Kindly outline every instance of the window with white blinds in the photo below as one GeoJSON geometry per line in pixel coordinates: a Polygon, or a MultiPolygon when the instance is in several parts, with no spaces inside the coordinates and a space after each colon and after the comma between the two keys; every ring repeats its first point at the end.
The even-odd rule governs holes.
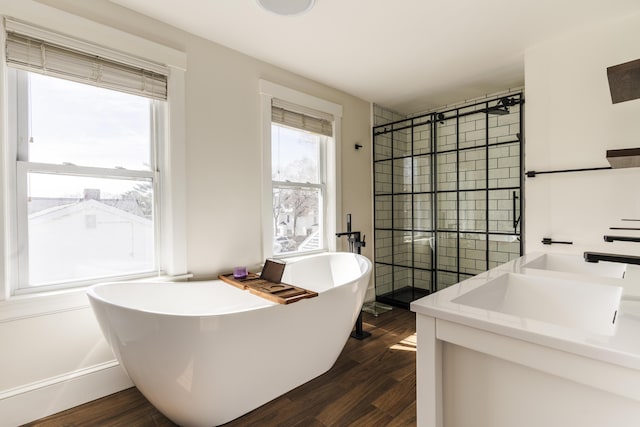
{"type": "Polygon", "coordinates": [[[6,61],[9,66],[20,69],[105,88],[154,99],[167,100],[167,73],[160,73],[156,71],[115,61],[101,56],[60,45],[11,30],[8,24],[6,38],[6,61]]]}
{"type": "Polygon", "coordinates": [[[333,116],[327,113],[320,112],[315,110],[297,105],[273,98],[271,111],[272,115],[272,122],[298,129],[314,133],[331,137],[333,136],[333,116]]]}
{"type": "Polygon", "coordinates": [[[340,191],[338,183],[338,153],[340,149],[342,106],[302,92],[264,80],[260,80],[263,167],[262,215],[263,223],[263,253],[267,256],[285,257],[336,249],[335,233],[339,210],[340,191]]]}

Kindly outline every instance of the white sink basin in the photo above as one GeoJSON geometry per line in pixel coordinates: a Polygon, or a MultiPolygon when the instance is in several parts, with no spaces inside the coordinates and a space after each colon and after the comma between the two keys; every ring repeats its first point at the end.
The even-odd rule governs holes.
{"type": "Polygon", "coordinates": [[[601,335],[613,335],[615,331],[615,322],[623,288],[615,286],[537,276],[530,276],[513,273],[506,273],[455,299],[450,302],[539,321],[601,335]]]}
{"type": "Polygon", "coordinates": [[[627,266],[626,264],[601,261],[597,263],[587,263],[582,256],[578,255],[558,254],[547,253],[530,262],[523,264],[522,267],[527,268],[578,274],[620,279],[624,277],[627,266]]]}

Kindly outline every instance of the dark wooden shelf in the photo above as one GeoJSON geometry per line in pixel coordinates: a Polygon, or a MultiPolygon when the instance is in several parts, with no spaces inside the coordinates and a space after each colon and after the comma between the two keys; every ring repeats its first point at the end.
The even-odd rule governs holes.
{"type": "Polygon", "coordinates": [[[628,148],[630,149],[625,149],[607,150],[606,155],[608,161],[613,168],[619,168],[640,167],[640,148],[628,148]]]}

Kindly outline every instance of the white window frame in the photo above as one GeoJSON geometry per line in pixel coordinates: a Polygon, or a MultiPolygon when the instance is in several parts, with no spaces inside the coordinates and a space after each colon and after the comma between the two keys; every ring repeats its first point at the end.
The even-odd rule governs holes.
{"type": "Polygon", "coordinates": [[[162,196],[159,191],[161,174],[158,169],[156,152],[161,148],[164,142],[160,132],[167,117],[162,101],[151,100],[150,112],[153,116],[151,120],[150,139],[150,170],[131,170],[127,169],[79,166],[68,164],[39,163],[28,160],[28,144],[29,134],[28,105],[29,100],[28,71],[8,69],[10,87],[15,85],[17,90],[9,89],[9,101],[19,106],[18,119],[11,125],[17,128],[17,143],[9,142],[11,151],[17,148],[17,159],[9,173],[17,179],[14,199],[17,205],[16,216],[10,222],[17,234],[12,241],[12,248],[18,256],[18,269],[10,268],[9,273],[10,282],[15,285],[11,293],[15,295],[84,286],[111,279],[109,278],[97,278],[84,281],[76,280],[60,283],[29,286],[29,255],[27,198],[28,200],[28,173],[56,174],[100,178],[133,179],[150,179],[153,186],[153,198],[154,250],[156,254],[153,269],[145,272],[116,275],[112,280],[123,280],[151,276],[162,270],[159,255],[162,251],[162,242],[160,231],[162,220],[158,207],[162,204],[162,196]]]}
{"type": "Polygon", "coordinates": [[[325,186],[321,216],[323,220],[324,235],[322,236],[323,248],[317,251],[301,253],[295,252],[274,255],[280,258],[293,257],[317,252],[336,251],[336,241],[335,234],[341,211],[340,159],[341,135],[341,124],[343,109],[341,105],[261,79],[259,85],[261,100],[261,121],[262,161],[262,251],[263,258],[273,257],[273,193],[271,143],[271,131],[272,119],[271,108],[273,98],[333,115],[333,132],[332,143],[326,144],[323,168],[325,179],[325,186]]]}
{"type": "MultiPolygon", "coordinates": [[[[21,9],[17,17],[29,21],[28,27],[42,30],[42,34],[49,36],[53,33],[45,28],[53,22],[65,32],[58,39],[49,41],[81,49],[89,44],[109,52],[121,53],[125,56],[162,64],[169,69],[167,85],[169,94],[163,114],[168,118],[158,131],[158,136],[165,139],[165,143],[160,145],[157,154],[158,167],[164,176],[157,180],[162,201],[157,208],[157,217],[160,221],[160,239],[164,242],[157,255],[165,275],[176,278],[188,276],[186,253],[186,175],[185,80],[187,59],[185,53],[89,20],[54,10],[44,15],[39,7],[21,9]]],[[[9,135],[7,125],[16,119],[14,113],[17,106],[10,106],[8,91],[13,89],[8,86],[8,71],[4,48],[0,52],[0,110],[0,139],[2,172],[0,176],[0,224],[0,278],[0,322],[41,315],[61,311],[87,308],[88,304],[84,287],[72,288],[53,292],[45,291],[22,295],[15,295],[17,263],[15,244],[17,240],[15,223],[16,193],[16,175],[9,172],[17,167],[15,148],[11,147],[16,135],[9,135]]],[[[0,23],[0,45],[5,46],[5,29],[3,19],[0,23]]]]}

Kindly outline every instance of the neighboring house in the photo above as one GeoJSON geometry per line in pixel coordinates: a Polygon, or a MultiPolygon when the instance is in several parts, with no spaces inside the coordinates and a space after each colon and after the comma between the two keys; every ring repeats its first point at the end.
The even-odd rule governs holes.
{"type": "Polygon", "coordinates": [[[52,200],[42,202],[41,206],[47,205],[54,206],[29,214],[29,244],[30,248],[29,269],[30,283],[52,283],[72,277],[77,278],[114,275],[131,270],[133,265],[142,272],[152,270],[154,266],[154,231],[153,222],[149,219],[106,204],[100,200],[87,199],[56,206],[52,200]]]}
{"type": "Polygon", "coordinates": [[[277,224],[277,231],[276,236],[299,237],[306,237],[318,229],[318,217],[313,209],[309,209],[302,213],[299,213],[297,217],[292,209],[284,206],[278,218],[282,219],[277,224]]]}
{"type": "Polygon", "coordinates": [[[302,241],[298,247],[298,251],[308,251],[315,250],[321,247],[320,236],[320,230],[316,230],[310,234],[304,241],[302,241]]]}

